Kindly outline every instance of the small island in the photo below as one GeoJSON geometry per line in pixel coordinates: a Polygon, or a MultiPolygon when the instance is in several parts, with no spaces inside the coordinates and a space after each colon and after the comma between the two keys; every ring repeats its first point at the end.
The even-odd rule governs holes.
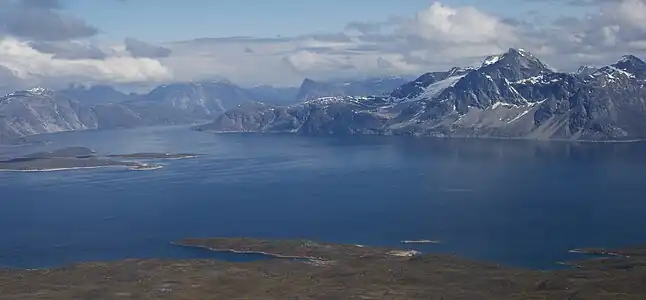
{"type": "MultiPolygon", "coordinates": [[[[82,263],[60,268],[32,270],[0,270],[0,294],[7,299],[21,300],[26,299],[403,299],[508,299],[515,300],[538,299],[646,299],[646,286],[643,281],[646,276],[646,248],[628,250],[633,256],[609,257],[606,264],[582,263],[575,268],[553,271],[528,270],[475,261],[442,254],[425,254],[406,249],[337,244],[307,240],[267,240],[251,238],[196,238],[182,240],[172,243],[181,247],[197,247],[219,252],[262,254],[267,255],[267,259],[244,262],[231,262],[212,259],[179,260],[163,259],[136,259],[108,262],[82,263]]],[[[622,254],[623,250],[603,250],[622,254]]]]}
{"type": "Polygon", "coordinates": [[[102,155],[91,149],[83,147],[68,147],[47,152],[38,152],[19,157],[4,159],[0,159],[0,171],[33,172],[56,171],[100,168],[109,167],[119,167],[139,171],[160,169],[163,165],[143,163],[135,160],[157,160],[170,159],[193,158],[199,156],[195,154],[144,153],[102,155]]]}
{"type": "Polygon", "coordinates": [[[135,153],[131,154],[118,154],[108,155],[106,156],[111,158],[128,159],[147,159],[145,160],[152,159],[182,159],[195,158],[200,156],[196,154],[184,153],[173,154],[171,153],[135,153]]]}
{"type": "Polygon", "coordinates": [[[138,165],[131,168],[130,169],[130,170],[137,171],[141,171],[154,170],[163,168],[163,166],[159,165],[153,165],[141,164],[143,165],[138,165]]]}
{"type": "Polygon", "coordinates": [[[402,240],[401,243],[404,244],[438,244],[442,242],[435,240],[420,239],[422,240],[402,240]]]}

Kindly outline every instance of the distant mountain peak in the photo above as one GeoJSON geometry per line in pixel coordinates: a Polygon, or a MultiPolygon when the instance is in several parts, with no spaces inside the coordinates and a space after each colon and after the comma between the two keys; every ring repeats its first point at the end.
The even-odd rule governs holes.
{"type": "Polygon", "coordinates": [[[482,68],[492,66],[501,66],[514,65],[519,66],[523,68],[529,68],[542,69],[545,71],[554,72],[555,70],[551,67],[544,63],[538,58],[528,51],[522,48],[509,48],[507,52],[501,54],[491,55],[486,57],[481,65],[482,68]]]}
{"type": "Polygon", "coordinates": [[[528,56],[533,57],[533,55],[528,51],[522,48],[509,48],[507,52],[504,54],[511,54],[523,56],[528,56]]]}
{"type": "Polygon", "coordinates": [[[35,87],[30,89],[18,91],[7,94],[4,98],[15,97],[22,97],[37,96],[41,96],[53,93],[53,91],[45,88],[39,87],[35,87]]]}
{"type": "Polygon", "coordinates": [[[646,73],[646,62],[637,57],[633,55],[625,55],[617,62],[613,66],[625,71],[633,73],[636,72],[646,73]]]}
{"type": "Polygon", "coordinates": [[[306,78],[302,81],[301,86],[301,87],[305,87],[317,84],[318,83],[314,80],[309,78],[306,78]]]}
{"type": "Polygon", "coordinates": [[[646,79],[646,62],[637,57],[633,55],[623,55],[621,59],[614,64],[600,69],[604,72],[595,72],[595,74],[599,73],[606,74],[611,73],[614,71],[620,73],[628,77],[633,78],[642,79],[646,79]]]}
{"type": "Polygon", "coordinates": [[[40,87],[36,87],[32,88],[25,91],[28,92],[32,94],[39,95],[43,94],[47,92],[48,92],[48,90],[44,88],[40,87]]]}
{"type": "Polygon", "coordinates": [[[521,48],[509,48],[507,52],[503,53],[501,56],[501,60],[506,59],[512,59],[518,61],[523,60],[539,62],[540,64],[544,64],[540,61],[541,60],[529,52],[521,48]]]}
{"type": "Polygon", "coordinates": [[[645,62],[639,58],[633,55],[625,55],[621,57],[621,59],[617,62],[620,63],[627,63],[639,65],[646,65],[646,62],[645,62]]]}

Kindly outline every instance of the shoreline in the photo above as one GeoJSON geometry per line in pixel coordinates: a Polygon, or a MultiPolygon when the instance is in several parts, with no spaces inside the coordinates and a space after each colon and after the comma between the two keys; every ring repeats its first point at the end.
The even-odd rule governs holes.
{"type": "Polygon", "coordinates": [[[617,251],[613,251],[602,249],[587,249],[575,248],[567,251],[570,253],[580,254],[593,256],[610,257],[631,257],[628,255],[622,254],[617,251]]]}
{"type": "Polygon", "coordinates": [[[75,170],[94,169],[105,168],[128,168],[131,166],[119,165],[110,165],[106,166],[102,166],[82,167],[76,167],[62,168],[40,169],[30,170],[8,169],[0,169],[0,172],[16,172],[20,173],[24,172],[25,173],[48,172],[73,171],[71,170],[75,170]]]}
{"type": "MultiPolygon", "coordinates": [[[[296,260],[308,263],[321,264],[333,262],[336,260],[334,259],[313,256],[285,255],[269,252],[256,250],[237,250],[233,248],[216,248],[198,244],[194,245],[171,241],[169,245],[185,248],[189,248],[206,250],[215,253],[228,253],[246,255],[261,255],[265,256],[269,259],[277,259],[296,260]]],[[[0,265],[0,271],[7,270],[24,270],[29,271],[58,269],[79,264],[105,263],[135,260],[155,260],[159,259],[171,261],[194,260],[193,258],[175,258],[152,257],[148,258],[126,258],[114,261],[110,260],[80,261],[52,267],[38,267],[24,268],[5,266],[0,265]]],[[[592,256],[608,259],[630,259],[631,255],[622,253],[622,250],[607,250],[599,248],[576,248],[567,250],[568,253],[592,256]]],[[[406,258],[423,257],[428,254],[435,255],[445,255],[450,256],[453,254],[443,253],[424,252],[408,248],[384,248],[383,254],[395,257],[406,258]]],[[[584,268],[585,263],[596,260],[594,259],[582,259],[571,261],[555,261],[554,264],[565,266],[571,270],[584,268]]],[[[347,246],[352,246],[361,249],[376,249],[377,246],[373,246],[361,244],[348,244],[347,246]]],[[[416,241],[412,240],[407,243],[401,240],[402,244],[422,243],[435,243],[440,241],[424,240],[416,241]]],[[[230,263],[241,263],[239,261],[215,258],[205,258],[205,259],[225,262],[230,263]]],[[[499,262],[483,260],[476,260],[477,262],[493,264],[500,266],[499,262]]],[[[519,268],[531,271],[544,271],[544,269],[538,268],[519,268]]],[[[345,246],[342,244],[331,244],[338,246],[345,246]]],[[[461,259],[470,260],[467,258],[459,258],[461,259]]],[[[506,267],[515,268],[511,266],[506,267]]]]}
{"type": "Polygon", "coordinates": [[[611,250],[622,253],[645,253],[630,259],[616,258],[599,261],[591,260],[562,270],[544,271],[503,266],[493,263],[462,258],[449,254],[410,255],[410,251],[378,247],[359,247],[348,244],[335,244],[306,240],[266,240],[250,238],[193,238],[169,243],[180,247],[204,249],[208,251],[265,255],[257,260],[227,260],[208,255],[181,259],[130,259],[102,262],[84,262],[66,266],[41,269],[0,269],[1,294],[8,299],[119,299],[123,298],[160,299],[283,299],[288,298],[311,299],[389,299],[398,300],[421,299],[572,299],[646,299],[646,286],[642,283],[646,272],[646,248],[632,248],[611,250]],[[298,259],[298,261],[278,260],[272,258],[298,259]]]}
{"type": "MultiPolygon", "coordinates": [[[[384,134],[350,134],[350,136],[363,136],[372,137],[376,136],[385,137],[405,137],[420,138],[442,140],[498,140],[515,141],[538,142],[552,142],[576,144],[621,144],[642,143],[646,142],[646,138],[642,138],[621,140],[580,140],[556,138],[552,139],[539,139],[519,137],[495,137],[491,136],[487,137],[450,136],[424,135],[410,134],[412,135],[384,134]]],[[[247,131],[233,130],[229,131],[221,130],[207,130],[193,129],[191,128],[190,130],[203,133],[219,135],[246,134],[275,135],[298,135],[292,131],[278,132],[252,131],[247,131]]],[[[322,135],[311,135],[311,137],[324,136],[334,137],[334,134],[326,134],[322,135]]]]}
{"type": "Polygon", "coordinates": [[[402,244],[439,244],[442,242],[438,240],[429,240],[423,239],[421,240],[403,240],[399,242],[402,244]]]}
{"type": "Polygon", "coordinates": [[[100,169],[106,169],[110,168],[119,169],[124,169],[130,171],[149,171],[161,169],[164,167],[160,165],[152,167],[144,166],[138,166],[116,165],[109,165],[107,166],[78,167],[61,168],[41,169],[30,170],[8,169],[0,169],[0,172],[26,173],[52,172],[59,172],[79,170],[100,169]],[[136,169],[139,167],[143,167],[144,168],[136,169]]]}
{"type": "Polygon", "coordinates": [[[128,170],[133,171],[151,171],[161,169],[165,166],[161,165],[157,165],[149,166],[145,165],[143,166],[137,166],[128,168],[128,170]]]}
{"type": "Polygon", "coordinates": [[[192,245],[184,244],[177,242],[170,242],[171,245],[190,248],[205,249],[217,253],[224,253],[247,254],[256,254],[263,255],[274,258],[279,259],[291,259],[311,261],[326,261],[325,259],[321,258],[302,256],[295,256],[283,255],[271,253],[260,251],[242,250],[228,249],[219,249],[201,245],[192,245]]]}

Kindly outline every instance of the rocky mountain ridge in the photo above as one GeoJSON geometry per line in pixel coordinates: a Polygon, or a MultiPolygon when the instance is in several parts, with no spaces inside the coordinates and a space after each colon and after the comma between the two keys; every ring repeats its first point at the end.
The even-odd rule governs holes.
{"type": "Polygon", "coordinates": [[[290,132],[302,134],[366,134],[435,136],[439,137],[482,138],[560,139],[569,140],[629,140],[646,138],[646,63],[633,55],[624,56],[616,63],[591,71],[586,75],[557,72],[528,51],[513,48],[504,53],[487,57],[478,68],[454,68],[448,71],[427,73],[412,81],[401,86],[386,96],[358,97],[325,97],[290,106],[255,105],[237,107],[222,114],[212,123],[196,127],[197,130],[218,132],[227,131],[258,132],[290,132]]]}
{"type": "MultiPolygon", "coordinates": [[[[0,99],[0,143],[8,143],[29,135],[54,132],[77,130],[128,128],[140,126],[176,124],[187,124],[211,121],[220,114],[239,105],[257,102],[271,103],[280,105],[297,103],[298,88],[279,88],[268,86],[244,88],[225,80],[163,84],[146,94],[128,94],[120,92],[109,86],[94,86],[90,87],[74,86],[60,90],[51,90],[38,88],[10,93],[0,99]]],[[[361,86],[363,90],[355,89],[351,91],[356,94],[362,91],[368,94],[381,91],[381,85],[379,81],[371,79],[366,81],[356,81],[356,86],[361,86]]],[[[317,91],[335,96],[347,94],[348,90],[327,89],[327,84],[319,85],[315,83],[318,87],[317,91]]]]}

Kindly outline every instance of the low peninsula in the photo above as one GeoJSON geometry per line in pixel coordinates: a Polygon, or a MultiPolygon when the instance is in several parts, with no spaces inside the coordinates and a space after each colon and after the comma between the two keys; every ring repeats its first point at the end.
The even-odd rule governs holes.
{"type": "Polygon", "coordinates": [[[34,153],[23,156],[3,159],[0,159],[0,171],[34,172],[43,171],[57,171],[83,169],[89,169],[107,167],[119,167],[126,168],[130,170],[153,170],[162,168],[162,165],[145,163],[137,160],[157,160],[172,159],[193,158],[199,156],[195,154],[143,153],[102,155],[91,149],[84,147],[67,147],[51,151],[34,153]]]}
{"type": "Polygon", "coordinates": [[[610,262],[601,266],[597,264],[581,264],[576,268],[554,271],[526,270],[439,254],[421,254],[408,250],[352,245],[343,245],[304,240],[265,240],[249,238],[184,239],[173,243],[185,247],[197,247],[220,251],[244,253],[262,253],[272,258],[247,262],[230,262],[211,259],[183,260],[155,259],[137,259],[109,262],[83,263],[61,268],[37,270],[0,270],[0,295],[5,299],[17,300],[28,299],[440,299],[448,300],[489,299],[510,299],[514,300],[539,299],[646,299],[646,256],[643,250],[631,250],[631,257],[615,256],[592,259],[610,262]]]}

